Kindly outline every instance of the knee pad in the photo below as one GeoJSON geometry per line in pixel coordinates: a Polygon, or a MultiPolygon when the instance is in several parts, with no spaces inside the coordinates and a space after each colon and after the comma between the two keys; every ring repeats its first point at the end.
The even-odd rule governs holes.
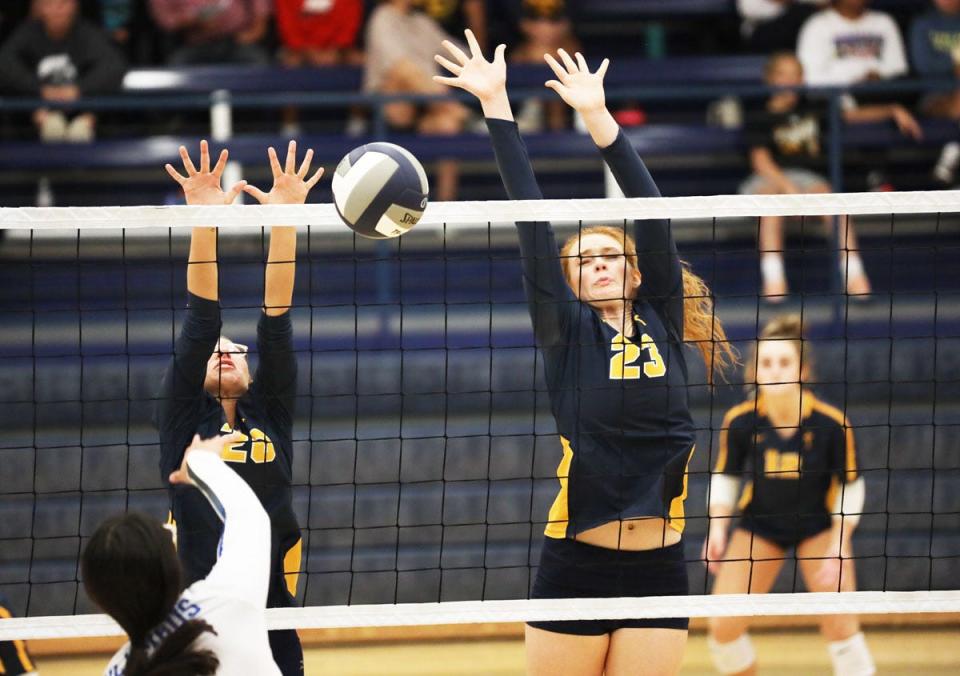
{"type": "Polygon", "coordinates": [[[716,669],[722,674],[734,674],[744,671],[756,661],[756,655],[749,634],[745,633],[735,640],[727,643],[719,643],[711,637],[708,638],[708,646],[716,669]]]}
{"type": "Polygon", "coordinates": [[[833,666],[834,674],[838,676],[871,676],[877,672],[863,632],[859,632],[847,639],[828,643],[828,648],[833,666]]]}

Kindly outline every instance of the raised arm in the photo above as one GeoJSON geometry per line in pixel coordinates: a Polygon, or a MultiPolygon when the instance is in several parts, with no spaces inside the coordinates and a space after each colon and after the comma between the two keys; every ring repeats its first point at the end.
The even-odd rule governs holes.
{"type": "MultiPolygon", "coordinates": [[[[239,181],[225,193],[221,187],[221,178],[227,162],[228,151],[223,149],[214,168],[210,169],[209,147],[206,140],[202,140],[200,146],[200,170],[196,169],[185,146],[180,146],[179,153],[187,175],[183,176],[169,164],[165,165],[166,171],[183,189],[187,205],[224,205],[232,203],[246,185],[246,181],[239,181]]],[[[188,292],[201,298],[218,301],[217,234],[215,227],[194,227],[192,232],[187,274],[187,286],[188,292]]]]}
{"type": "MultiPolygon", "coordinates": [[[[472,32],[468,29],[465,34],[471,52],[469,56],[450,41],[442,43],[454,60],[437,54],[436,61],[451,73],[453,77],[434,76],[436,81],[470,92],[478,98],[486,118],[500,174],[509,199],[542,199],[542,194],[536,180],[526,149],[515,124],[506,90],[505,45],[498,45],[492,62],[486,61],[472,32]]],[[[569,325],[569,316],[576,306],[575,299],[564,277],[562,263],[553,230],[548,222],[517,222],[517,227],[526,293],[534,324],[534,332],[540,345],[550,345],[563,340],[562,336],[569,325]]]]}
{"type": "Polygon", "coordinates": [[[226,595],[243,600],[258,608],[265,608],[269,584],[271,531],[269,517],[251,488],[238,474],[226,466],[220,455],[224,446],[244,440],[242,435],[234,434],[202,441],[197,435],[185,451],[180,468],[169,476],[170,483],[191,485],[200,490],[224,525],[218,560],[205,580],[226,595]]]}
{"type": "MultiPolygon", "coordinates": [[[[176,440],[186,438],[195,430],[195,415],[199,410],[198,403],[202,397],[207,363],[215,347],[221,328],[216,259],[217,233],[215,228],[197,227],[192,232],[187,274],[189,301],[187,313],[174,346],[174,352],[163,378],[157,405],[157,425],[161,434],[162,452],[161,466],[164,476],[180,463],[182,447],[176,448],[176,440]]],[[[202,140],[199,172],[195,167],[185,147],[179,149],[186,176],[181,175],[169,164],[164,168],[183,189],[188,205],[213,205],[229,203],[239,194],[246,182],[240,181],[225,194],[220,187],[220,179],[227,160],[227,151],[223,150],[215,167],[211,172],[208,145],[202,140]]]]}
{"type": "MultiPolygon", "coordinates": [[[[591,73],[582,54],[576,53],[576,61],[562,49],[558,51],[562,64],[549,54],[545,55],[545,59],[558,78],[545,83],[582,116],[589,132],[626,197],[660,197],[660,191],[638,153],[622,132],[605,105],[603,81],[609,62],[606,58],[595,73],[591,73]]],[[[639,256],[639,265],[642,278],[641,293],[650,299],[663,303],[673,324],[682,335],[683,313],[682,269],[669,219],[635,221],[634,234],[639,256]]]]}
{"type": "MultiPolygon", "coordinates": [[[[258,325],[258,365],[252,386],[265,393],[268,411],[282,429],[291,430],[296,382],[296,363],[293,349],[292,328],[289,310],[291,306],[295,280],[296,226],[275,226],[271,228],[268,258],[265,271],[263,312],[258,325]]],[[[289,141],[285,165],[281,166],[274,148],[268,148],[268,156],[273,175],[273,185],[268,194],[250,184],[243,189],[262,204],[303,204],[311,190],[324,174],[320,167],[310,178],[306,179],[314,153],[312,149],[307,150],[300,168],[296,168],[296,141],[289,141]]]]}
{"type": "MultiPolygon", "coordinates": [[[[280,316],[290,309],[294,287],[296,248],[296,226],[273,226],[270,233],[270,242],[264,282],[264,312],[269,316],[280,316]]],[[[323,176],[323,168],[319,168],[308,181],[306,177],[314,154],[312,149],[308,149],[298,171],[296,167],[296,142],[290,140],[285,165],[281,167],[275,149],[270,146],[268,154],[274,182],[269,193],[265,193],[254,186],[248,185],[242,188],[262,204],[304,204],[309,192],[323,176]]]]}

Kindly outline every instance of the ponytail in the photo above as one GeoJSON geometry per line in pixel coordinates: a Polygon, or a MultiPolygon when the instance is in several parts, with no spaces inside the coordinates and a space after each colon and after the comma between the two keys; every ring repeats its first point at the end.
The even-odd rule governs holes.
{"type": "Polygon", "coordinates": [[[683,338],[686,343],[695,343],[707,367],[708,382],[712,383],[714,371],[722,375],[730,368],[738,363],[738,353],[728,340],[721,321],[716,315],[712,293],[704,280],[694,273],[687,262],[682,261],[682,276],[684,300],[684,315],[683,338]]]}
{"type": "Polygon", "coordinates": [[[144,645],[132,646],[125,666],[125,676],[206,676],[215,674],[219,666],[219,661],[211,650],[191,649],[195,641],[205,632],[216,633],[212,626],[201,620],[190,620],[181,626],[161,643],[149,657],[144,645]]]}
{"type": "Polygon", "coordinates": [[[170,533],[156,520],[142,514],[132,512],[105,520],[94,533],[81,556],[81,572],[84,586],[90,598],[119,624],[129,637],[131,647],[125,670],[126,676],[205,676],[216,672],[220,662],[211,650],[195,648],[192,644],[205,632],[216,633],[208,623],[200,620],[191,620],[180,626],[161,642],[152,653],[148,652],[147,640],[153,630],[164,621],[172,610],[181,592],[181,569],[170,533]]]}

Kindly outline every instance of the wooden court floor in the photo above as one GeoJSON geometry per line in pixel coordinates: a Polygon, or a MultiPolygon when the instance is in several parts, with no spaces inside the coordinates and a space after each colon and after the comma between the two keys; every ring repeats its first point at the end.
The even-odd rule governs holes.
{"type": "MultiPolygon", "coordinates": [[[[330,644],[308,648],[305,653],[306,673],[329,676],[521,676],[524,672],[523,641],[516,638],[500,639],[346,643],[342,645],[330,644]]],[[[877,663],[879,674],[894,676],[940,676],[960,674],[960,625],[934,628],[908,627],[897,629],[868,628],[867,638],[877,663]]],[[[753,634],[759,660],[760,673],[790,676],[829,676],[831,671],[825,645],[816,632],[808,629],[759,632],[753,634]]],[[[38,655],[36,660],[41,676],[93,676],[101,674],[109,656],[101,654],[96,656],[64,656],[38,655]]],[[[706,676],[713,673],[703,632],[691,632],[682,674],[690,676],[706,676]]]]}

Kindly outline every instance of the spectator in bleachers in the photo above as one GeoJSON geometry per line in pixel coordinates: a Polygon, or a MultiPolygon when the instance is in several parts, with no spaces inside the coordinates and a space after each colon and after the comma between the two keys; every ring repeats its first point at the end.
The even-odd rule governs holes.
{"type": "MultiPolygon", "coordinates": [[[[511,0],[513,12],[518,18],[518,25],[523,41],[511,51],[511,62],[542,65],[546,54],[552,54],[561,49],[573,54],[580,50],[580,45],[573,32],[569,3],[564,0],[511,0]]],[[[527,99],[515,119],[521,132],[528,133],[542,131],[545,117],[548,129],[558,131],[568,127],[568,107],[558,100],[527,99]]]]}
{"type": "MultiPolygon", "coordinates": [[[[286,67],[327,67],[345,64],[362,65],[364,56],[356,44],[363,17],[363,0],[274,0],[276,23],[280,43],[279,60],[286,67]]],[[[289,137],[300,134],[299,112],[296,107],[288,106],[283,111],[283,135],[289,137]]],[[[364,122],[357,113],[351,113],[351,124],[364,122]]]]}
{"type": "MultiPolygon", "coordinates": [[[[929,78],[960,78],[960,0],[933,0],[934,8],[913,20],[910,33],[910,57],[917,75],[929,78]]],[[[934,92],[925,97],[920,104],[920,112],[933,117],[947,118],[960,121],[960,89],[949,92],[934,92]]],[[[960,160],[960,143],[952,142],[945,145],[934,171],[934,177],[943,184],[950,185],[955,182],[955,176],[960,160]]]]}
{"type": "Polygon", "coordinates": [[[328,66],[348,63],[358,65],[362,63],[362,54],[357,47],[357,39],[363,16],[363,0],[274,0],[277,29],[281,44],[280,59],[283,64],[291,67],[304,66],[328,66]]]}
{"type": "Polygon", "coordinates": [[[266,36],[272,5],[271,0],[150,0],[150,8],[155,21],[162,30],[175,36],[180,43],[169,55],[168,62],[173,65],[229,63],[250,64],[265,64],[270,62],[269,54],[262,43],[266,36]]]}
{"type": "Polygon", "coordinates": [[[741,30],[749,50],[762,53],[794,49],[799,32],[804,22],[814,13],[826,5],[829,0],[737,0],[737,8],[742,19],[741,30]]]}
{"type": "Polygon", "coordinates": [[[487,43],[487,5],[486,0],[416,0],[416,5],[433,19],[450,35],[458,36],[463,35],[465,29],[471,29],[482,48],[486,49],[487,43]]]}
{"type": "MultiPolygon", "coordinates": [[[[744,194],[791,194],[831,192],[830,182],[817,171],[823,171],[826,163],[822,139],[826,129],[826,104],[808,100],[796,89],[785,89],[775,93],[767,102],[763,110],[748,115],[746,129],[751,148],[750,161],[754,173],[741,185],[740,192],[744,194]]],[[[783,301],[788,291],[783,255],[784,249],[783,218],[778,215],[761,218],[758,239],[761,258],[762,294],[769,302],[783,301]]],[[[839,248],[847,254],[840,259],[841,273],[845,276],[847,293],[858,295],[870,293],[870,284],[859,254],[855,231],[849,219],[840,218],[839,248]]],[[[803,68],[795,55],[789,52],[778,52],[768,61],[765,72],[765,82],[772,87],[801,88],[804,81],[803,68]]],[[[828,230],[833,226],[833,218],[828,216],[823,219],[828,230]]]]}
{"type": "MultiPolygon", "coordinates": [[[[871,0],[833,0],[832,6],[812,16],[804,25],[799,36],[797,54],[803,66],[806,84],[813,86],[837,86],[854,85],[868,81],[892,79],[905,75],[908,69],[903,41],[896,23],[888,14],[867,9],[871,0]]],[[[922,137],[922,129],[913,115],[901,103],[877,103],[873,105],[863,105],[849,93],[842,97],[845,121],[849,123],[867,123],[893,120],[903,134],[918,140],[922,137]]],[[[893,190],[883,168],[878,167],[867,176],[867,183],[871,190],[893,190]]]]}
{"type": "Polygon", "coordinates": [[[833,0],[832,6],[815,14],[804,23],[798,39],[797,52],[804,69],[807,84],[817,86],[848,85],[870,80],[895,78],[906,74],[908,69],[903,41],[896,23],[889,15],[883,12],[868,10],[869,0],[833,0]]]}
{"type": "MultiPolygon", "coordinates": [[[[394,94],[408,93],[425,94],[441,94],[449,92],[448,88],[433,81],[432,77],[436,72],[434,58],[438,45],[451,38],[432,18],[414,9],[413,0],[382,0],[372,13],[366,29],[366,66],[364,76],[364,90],[371,93],[394,94]]],[[[384,105],[383,110],[386,121],[393,129],[437,136],[454,135],[462,130],[468,114],[467,108],[458,101],[433,101],[422,105],[399,101],[384,105]]],[[[452,160],[437,161],[435,195],[438,200],[455,200],[458,181],[458,165],[452,160]]]]}
{"type": "MultiPolygon", "coordinates": [[[[126,66],[123,59],[100,28],[78,16],[78,0],[33,0],[31,16],[19,26],[0,51],[0,87],[16,94],[35,97],[59,104],[73,104],[86,95],[106,94],[120,89],[126,66]]],[[[39,108],[33,112],[32,119],[44,141],[90,142],[94,137],[96,117],[91,113],[78,110],[79,103],[65,109],[39,108]]]]}

